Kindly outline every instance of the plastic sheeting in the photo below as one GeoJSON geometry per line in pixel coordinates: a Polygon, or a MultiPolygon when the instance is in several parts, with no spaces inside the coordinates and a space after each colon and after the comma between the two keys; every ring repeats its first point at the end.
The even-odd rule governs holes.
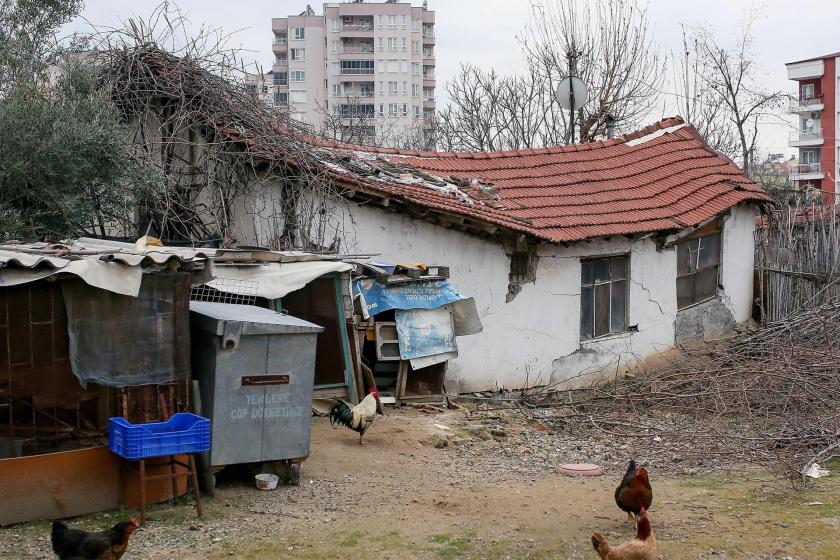
{"type": "Polygon", "coordinates": [[[411,360],[414,368],[424,367],[445,361],[458,356],[456,345],[452,311],[450,306],[442,306],[434,309],[422,309],[396,310],[395,315],[401,359],[411,360]]]}
{"type": "MultiPolygon", "coordinates": [[[[281,298],[287,294],[302,288],[314,280],[326,274],[351,270],[352,266],[344,262],[332,261],[303,261],[305,262],[275,263],[246,266],[238,265],[216,265],[215,270],[215,276],[220,280],[242,280],[256,283],[256,294],[250,287],[243,288],[242,295],[254,295],[272,300],[281,298]]],[[[232,293],[238,293],[236,285],[225,284],[219,284],[218,289],[232,293]]],[[[213,280],[207,284],[215,288],[213,280]]]]}
{"type": "Polygon", "coordinates": [[[448,305],[433,309],[422,309],[400,310],[395,311],[396,325],[399,339],[400,355],[401,359],[410,359],[457,351],[453,326],[452,316],[448,305]]]}
{"type": "Polygon", "coordinates": [[[135,296],[139,293],[143,272],[139,266],[129,266],[119,263],[90,259],[70,260],[54,257],[47,258],[43,257],[0,251],[0,260],[8,254],[14,255],[16,264],[24,257],[28,259],[21,264],[32,268],[0,268],[0,287],[4,287],[33,282],[60,273],[67,273],[76,275],[89,285],[116,293],[129,296],[135,296]],[[49,265],[55,268],[34,268],[41,264],[49,265]]]}
{"type": "Polygon", "coordinates": [[[463,299],[446,280],[421,281],[391,285],[384,285],[372,279],[363,279],[353,283],[354,293],[361,294],[367,312],[371,315],[394,309],[431,309],[463,299]]]}
{"type": "Polygon", "coordinates": [[[185,274],[144,276],[136,298],[101,290],[80,282],[62,282],[62,290],[67,312],[71,369],[84,388],[90,382],[113,387],[121,387],[165,383],[189,377],[189,276],[185,274]]]}

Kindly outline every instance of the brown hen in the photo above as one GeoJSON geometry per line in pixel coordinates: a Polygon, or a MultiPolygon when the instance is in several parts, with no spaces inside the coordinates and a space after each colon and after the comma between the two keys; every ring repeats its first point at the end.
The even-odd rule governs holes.
{"type": "Polygon", "coordinates": [[[635,539],[624,543],[617,547],[611,547],[604,536],[597,532],[593,533],[591,539],[593,547],[601,560],[657,560],[658,552],[656,540],[651,527],[646,508],[642,507],[637,520],[637,534],[635,539]]]}
{"type": "Polygon", "coordinates": [[[642,508],[649,509],[652,503],[653,495],[647,472],[645,468],[636,464],[635,460],[631,459],[627,470],[621,482],[615,491],[615,499],[616,503],[621,510],[627,512],[629,518],[632,520],[634,515],[639,515],[642,508]]]}
{"type": "Polygon", "coordinates": [[[106,531],[95,533],[70,528],[61,521],[53,521],[51,537],[52,549],[61,560],[119,560],[126,551],[129,539],[138,526],[136,521],[133,517],[127,521],[121,521],[106,531]]]}

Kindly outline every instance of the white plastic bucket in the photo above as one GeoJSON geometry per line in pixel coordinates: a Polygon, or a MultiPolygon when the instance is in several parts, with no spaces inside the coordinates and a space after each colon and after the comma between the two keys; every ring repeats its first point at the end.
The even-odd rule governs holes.
{"type": "Polygon", "coordinates": [[[263,490],[268,491],[276,489],[279,481],[279,476],[272,474],[266,473],[258,474],[255,476],[256,486],[259,490],[263,490]]]}

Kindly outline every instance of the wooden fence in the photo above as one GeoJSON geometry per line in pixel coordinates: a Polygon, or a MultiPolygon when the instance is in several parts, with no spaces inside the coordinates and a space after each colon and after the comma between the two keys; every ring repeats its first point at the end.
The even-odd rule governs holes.
{"type": "Polygon", "coordinates": [[[760,227],[756,231],[756,296],[760,311],[760,321],[764,323],[781,319],[799,310],[840,298],[840,228],[838,222],[840,215],[833,205],[814,207],[790,207],[775,211],[765,217],[760,227]]]}

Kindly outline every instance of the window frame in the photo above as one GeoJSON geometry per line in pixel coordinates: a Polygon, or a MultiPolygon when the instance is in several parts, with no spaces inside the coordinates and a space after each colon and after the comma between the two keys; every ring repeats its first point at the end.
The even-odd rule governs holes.
{"type": "Polygon", "coordinates": [[[307,90],[290,90],[288,98],[290,103],[306,103],[307,99],[307,90]],[[297,100],[296,98],[302,98],[301,100],[297,100]]]}
{"type": "Polygon", "coordinates": [[[816,149],[806,149],[802,148],[800,151],[800,163],[805,164],[815,164],[820,163],[820,150],[816,149]]]}
{"type": "MultiPolygon", "coordinates": [[[[677,270],[675,282],[675,288],[678,312],[717,298],[721,279],[721,273],[723,250],[723,229],[718,221],[713,221],[674,244],[677,261],[677,270]],[[705,270],[716,269],[715,278],[715,289],[713,294],[698,299],[696,295],[697,291],[696,284],[698,278],[705,270]],[[695,270],[687,272],[680,273],[680,253],[681,247],[686,247],[697,242],[695,270]],[[703,240],[717,236],[716,264],[699,267],[703,246],[703,240]],[[679,289],[680,279],[692,277],[691,301],[681,306],[679,289]]],[[[693,252],[689,247],[689,260],[693,252]]]]}
{"type": "Polygon", "coordinates": [[[290,60],[295,61],[305,61],[305,48],[291,48],[289,52],[290,60]],[[296,51],[300,53],[300,57],[299,58],[295,56],[296,51]]]}
{"type": "Polygon", "coordinates": [[[294,40],[305,40],[305,27],[293,27],[292,30],[293,30],[292,35],[294,40]]]}
{"type": "Polygon", "coordinates": [[[629,314],[631,271],[631,263],[630,252],[580,258],[581,271],[580,280],[580,289],[579,338],[581,342],[593,341],[629,332],[629,314]],[[597,321],[596,286],[609,285],[609,309],[607,314],[610,325],[606,333],[596,334],[597,321]],[[612,285],[619,282],[624,282],[624,294],[623,329],[612,331],[612,314],[613,300],[612,285]],[[584,336],[583,322],[584,318],[584,288],[592,288],[591,336],[584,336]],[[595,262],[608,260],[608,270],[610,270],[610,280],[596,282],[594,270],[595,262]],[[612,278],[612,269],[611,262],[615,259],[624,259],[624,275],[620,278],[612,278]],[[588,263],[592,263],[593,268],[591,282],[584,283],[584,266],[588,263]]]}

